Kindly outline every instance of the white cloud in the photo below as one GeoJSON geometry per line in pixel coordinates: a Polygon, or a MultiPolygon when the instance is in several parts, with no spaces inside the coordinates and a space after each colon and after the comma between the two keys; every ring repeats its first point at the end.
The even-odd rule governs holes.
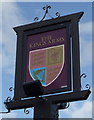
{"type": "Polygon", "coordinates": [[[2,60],[3,62],[2,67],[4,68],[5,72],[12,73],[14,72],[15,59],[16,49],[16,35],[13,29],[13,27],[20,25],[26,22],[25,18],[24,18],[21,16],[21,12],[17,5],[15,4],[17,3],[2,3],[2,27],[3,25],[2,30],[0,27],[0,32],[2,32],[2,60]]]}
{"type": "Polygon", "coordinates": [[[81,49],[80,48],[81,60],[81,66],[84,67],[85,67],[92,64],[92,41],[91,40],[81,39],[83,38],[80,39],[81,45],[80,43],[81,49]]]}
{"type": "Polygon", "coordinates": [[[80,32],[80,44],[81,50],[80,48],[81,58],[81,63],[82,67],[85,67],[92,64],[92,22],[88,22],[80,24],[80,30],[79,28],[80,32]]]}
{"type": "Polygon", "coordinates": [[[10,112],[12,113],[3,114],[1,115],[0,113],[0,119],[5,118],[17,118],[18,113],[16,112],[10,112]]]}
{"type": "Polygon", "coordinates": [[[80,33],[90,34],[91,36],[92,32],[92,22],[91,21],[89,22],[81,23],[79,27],[80,27],[80,33]]]}
{"type": "Polygon", "coordinates": [[[62,112],[61,110],[60,117],[61,119],[64,115],[65,113],[67,119],[68,118],[92,118],[92,101],[86,101],[84,102],[82,103],[84,104],[72,103],[71,103],[70,107],[67,109],[63,111],[63,114],[62,112]],[[67,116],[68,116],[68,117],[67,118],[67,116]]]}
{"type": "Polygon", "coordinates": [[[74,110],[71,116],[73,117],[71,118],[92,118],[92,102],[88,101],[84,103],[82,107],[81,105],[81,107],[78,111],[77,108],[74,110]]]}

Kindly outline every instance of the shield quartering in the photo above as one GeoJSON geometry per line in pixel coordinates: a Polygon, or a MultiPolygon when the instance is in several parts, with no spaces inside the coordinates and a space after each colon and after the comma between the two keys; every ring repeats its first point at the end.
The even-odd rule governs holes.
{"type": "Polygon", "coordinates": [[[29,51],[29,71],[30,75],[33,79],[34,80],[40,80],[43,86],[47,86],[54,82],[61,72],[64,66],[64,59],[65,61],[64,55],[65,57],[64,53],[65,55],[64,48],[64,44],[62,45],[51,47],[46,48],[32,51],[29,51]]]}

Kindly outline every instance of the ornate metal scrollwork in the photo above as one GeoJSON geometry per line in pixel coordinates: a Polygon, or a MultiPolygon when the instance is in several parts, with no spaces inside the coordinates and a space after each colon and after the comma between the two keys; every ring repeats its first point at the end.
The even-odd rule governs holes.
{"type": "Polygon", "coordinates": [[[68,102],[65,109],[67,109],[70,105],[70,103],[68,102]]]}
{"type": "MultiPolygon", "coordinates": [[[[6,110],[7,108],[5,103],[7,102],[9,102],[13,101],[14,97],[13,100],[10,96],[8,97],[7,98],[4,103],[5,104],[6,110]]],[[[2,114],[10,113],[10,110],[6,111],[8,112],[0,112],[2,114]]],[[[9,90],[11,92],[15,89],[12,87],[10,87],[9,90]]]]}
{"type": "MultiPolygon", "coordinates": [[[[12,99],[9,95],[9,97],[6,97],[8,98],[4,101],[7,102],[13,101],[14,97],[12,99]]],[[[10,87],[9,90],[11,92],[15,89],[12,87],[10,87]]]]}
{"type": "MultiPolygon", "coordinates": [[[[91,89],[91,86],[88,84],[87,83],[85,87],[89,90],[91,89]]],[[[84,73],[79,77],[82,78],[86,78],[86,74],[84,73]]],[[[81,85],[81,87],[82,87],[82,86],[81,85]]]]}
{"type": "MultiPolygon", "coordinates": [[[[86,78],[86,74],[84,73],[80,75],[80,78],[86,78]]],[[[80,85],[82,89],[83,89],[82,85],[80,85]]]]}
{"type": "Polygon", "coordinates": [[[9,90],[11,92],[15,89],[12,87],[10,87],[9,90]]]}
{"type": "Polygon", "coordinates": [[[29,114],[30,113],[29,110],[28,111],[26,107],[24,110],[25,115],[26,114],[29,114]]]}
{"type": "Polygon", "coordinates": [[[9,102],[13,100],[12,99],[9,95],[9,98],[8,96],[5,102],[9,102]]]}
{"type": "Polygon", "coordinates": [[[89,91],[91,88],[92,87],[88,84],[86,84],[86,87],[89,91]]]}
{"type": "Polygon", "coordinates": [[[59,17],[60,17],[60,13],[58,12],[56,12],[56,16],[59,17]]]}
{"type": "Polygon", "coordinates": [[[86,74],[84,73],[82,74],[81,74],[80,78],[83,78],[81,77],[86,78],[86,74]]]}
{"type": "Polygon", "coordinates": [[[36,22],[40,19],[37,17],[35,17],[34,20],[36,22]]]}
{"type": "MultiPolygon", "coordinates": [[[[43,7],[43,10],[45,10],[45,13],[43,17],[40,21],[43,21],[45,18],[47,14],[48,14],[48,15],[51,19],[55,19],[49,14],[49,9],[51,9],[51,6],[47,5],[43,7]]],[[[55,15],[58,17],[60,17],[60,13],[58,12],[57,11],[55,15]]],[[[36,22],[40,19],[37,17],[35,17],[34,20],[36,22]]]]}

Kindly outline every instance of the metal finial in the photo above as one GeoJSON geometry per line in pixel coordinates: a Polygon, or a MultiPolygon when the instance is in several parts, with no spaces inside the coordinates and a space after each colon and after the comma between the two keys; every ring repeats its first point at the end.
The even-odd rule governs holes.
{"type": "MultiPolygon", "coordinates": [[[[45,12],[44,16],[43,17],[40,21],[43,21],[45,18],[47,14],[48,14],[48,15],[51,19],[55,19],[49,14],[49,9],[51,9],[51,6],[49,5],[47,5],[43,7],[43,9],[45,12]]],[[[60,17],[60,13],[58,12],[57,11],[55,15],[58,17],[60,17]]],[[[37,17],[35,17],[34,20],[36,22],[40,19],[37,17]]]]}

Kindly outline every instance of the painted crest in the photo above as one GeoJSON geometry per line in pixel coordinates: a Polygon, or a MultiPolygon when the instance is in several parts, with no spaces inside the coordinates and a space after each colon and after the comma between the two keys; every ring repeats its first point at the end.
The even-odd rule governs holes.
{"type": "Polygon", "coordinates": [[[48,47],[48,48],[41,49],[30,51],[29,52],[29,70],[30,76],[31,76],[33,80],[40,80],[43,86],[47,86],[51,84],[51,83],[55,81],[61,72],[64,66],[64,62],[65,58],[64,59],[65,54],[64,56],[65,53],[64,48],[64,44],[62,45],[52,47],[48,47]]]}

